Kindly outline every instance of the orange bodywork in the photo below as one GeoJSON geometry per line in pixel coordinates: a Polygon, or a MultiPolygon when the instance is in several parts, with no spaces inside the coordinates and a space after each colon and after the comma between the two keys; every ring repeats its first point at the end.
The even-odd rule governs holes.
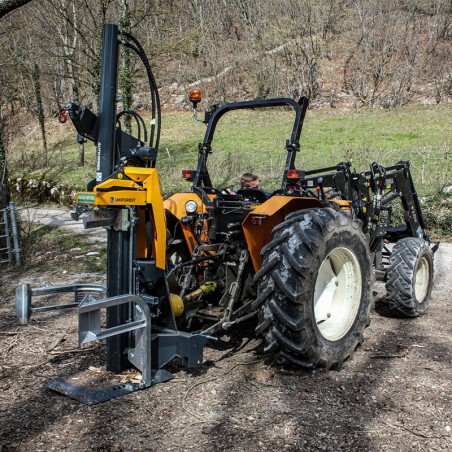
{"type": "Polygon", "coordinates": [[[191,200],[196,202],[198,204],[198,208],[197,212],[207,212],[207,211],[199,196],[194,193],[176,193],[164,201],[164,208],[172,214],[179,220],[183,217],[187,215],[185,207],[186,203],[191,200]]]}
{"type": "MultiPolygon", "coordinates": [[[[198,206],[197,213],[206,213],[207,210],[200,197],[194,193],[176,193],[164,201],[164,209],[168,211],[172,214],[179,220],[186,216],[187,214],[185,206],[188,201],[195,201],[198,206]]],[[[190,253],[192,253],[197,243],[197,241],[192,231],[191,225],[180,223],[181,228],[190,253]]],[[[200,237],[202,241],[208,241],[206,221],[200,237]]],[[[215,195],[207,195],[212,199],[213,199],[215,195]]]]}
{"type": "Polygon", "coordinates": [[[295,211],[315,207],[319,208],[323,207],[320,201],[312,197],[305,197],[273,196],[263,204],[257,207],[251,212],[247,216],[243,222],[242,226],[250,255],[256,273],[262,267],[262,259],[259,251],[272,240],[272,231],[275,226],[283,222],[286,216],[295,211]],[[253,223],[253,217],[261,217],[261,224],[253,223]]]}

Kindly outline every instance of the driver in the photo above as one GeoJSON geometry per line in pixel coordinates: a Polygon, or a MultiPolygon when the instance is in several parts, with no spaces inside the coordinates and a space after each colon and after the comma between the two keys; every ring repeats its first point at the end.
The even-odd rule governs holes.
{"type": "Polygon", "coordinates": [[[252,173],[244,173],[241,177],[241,188],[250,188],[260,190],[264,192],[267,197],[267,199],[270,195],[271,194],[262,189],[260,183],[259,179],[257,175],[252,173]]]}
{"type": "Polygon", "coordinates": [[[241,177],[241,188],[248,188],[261,189],[260,183],[257,175],[256,175],[252,173],[244,173],[241,177]]]}

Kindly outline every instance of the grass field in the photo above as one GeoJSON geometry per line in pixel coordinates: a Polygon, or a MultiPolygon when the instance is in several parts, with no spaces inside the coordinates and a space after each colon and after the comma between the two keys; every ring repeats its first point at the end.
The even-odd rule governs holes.
{"type": "MultiPolygon", "coordinates": [[[[351,158],[355,169],[365,170],[373,160],[386,166],[403,159],[411,160],[414,177],[420,193],[429,194],[446,185],[452,184],[452,104],[409,106],[391,110],[359,110],[349,111],[327,110],[308,110],[301,138],[301,150],[297,158],[297,168],[310,169],[334,164],[351,158]]],[[[277,109],[269,111],[262,110],[234,112],[223,117],[218,126],[208,164],[214,183],[218,186],[237,186],[240,174],[246,171],[257,172],[268,191],[279,187],[286,153],[284,149],[285,140],[290,137],[293,119],[293,114],[287,110],[277,109]]],[[[37,127],[11,143],[9,157],[10,178],[25,177],[43,178],[60,182],[77,189],[85,189],[85,184],[95,176],[95,148],[90,142],[86,146],[86,165],[82,168],[77,167],[78,147],[75,141],[75,131],[69,123],[61,125],[55,119],[48,122],[49,167],[42,167],[42,148],[37,127]]],[[[190,112],[164,113],[162,124],[162,134],[158,166],[164,193],[169,194],[177,190],[189,189],[190,185],[181,179],[181,169],[195,169],[197,158],[197,144],[202,140],[205,129],[204,124],[194,122],[190,112]]]]}

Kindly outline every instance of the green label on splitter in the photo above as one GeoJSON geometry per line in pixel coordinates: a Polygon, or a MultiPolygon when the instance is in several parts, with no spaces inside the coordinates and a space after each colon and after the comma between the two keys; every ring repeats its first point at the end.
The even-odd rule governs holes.
{"type": "Polygon", "coordinates": [[[78,196],[78,203],[81,204],[94,204],[95,194],[93,193],[79,193],[78,196]]]}

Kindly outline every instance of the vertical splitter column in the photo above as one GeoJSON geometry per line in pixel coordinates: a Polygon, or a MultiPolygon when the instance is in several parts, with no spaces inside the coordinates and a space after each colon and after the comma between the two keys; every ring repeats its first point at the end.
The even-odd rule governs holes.
{"type": "Polygon", "coordinates": [[[113,171],[115,151],[116,111],[116,103],[118,80],[118,59],[119,55],[118,26],[111,24],[104,24],[103,29],[102,60],[100,89],[98,129],[97,158],[96,181],[98,183],[106,179],[113,171]]]}
{"type": "MultiPolygon", "coordinates": [[[[119,59],[119,50],[118,29],[117,25],[105,24],[103,28],[102,61],[99,104],[97,169],[96,178],[97,183],[103,181],[113,172],[115,163],[116,113],[119,59]]],[[[130,256],[132,248],[130,244],[133,240],[130,229],[126,231],[116,231],[111,228],[106,230],[108,235],[107,246],[107,296],[112,297],[129,293],[130,284],[129,279],[130,256]]],[[[107,342],[107,370],[118,373],[130,367],[126,352],[129,345],[129,336],[127,332],[118,336],[108,337],[107,342]]],[[[129,304],[118,305],[107,309],[107,327],[110,328],[125,323],[129,316],[129,304]]]]}

